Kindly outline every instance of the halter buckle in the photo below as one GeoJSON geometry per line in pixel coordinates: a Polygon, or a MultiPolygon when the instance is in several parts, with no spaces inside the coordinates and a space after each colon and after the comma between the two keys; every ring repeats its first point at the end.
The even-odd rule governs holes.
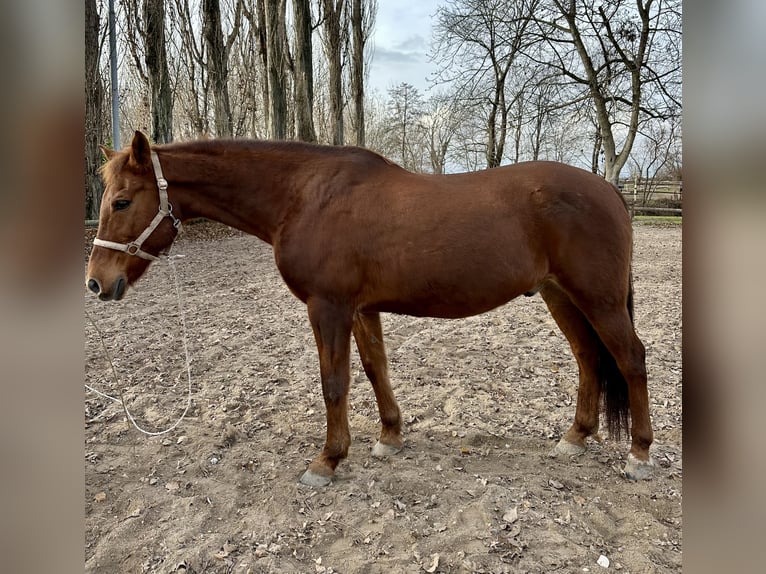
{"type": "Polygon", "coordinates": [[[171,218],[173,227],[177,230],[179,230],[182,223],[180,219],[176,217],[173,213],[173,208],[172,204],[168,203],[168,205],[167,216],[171,218]]]}
{"type": "Polygon", "coordinates": [[[125,252],[131,255],[137,255],[141,247],[134,242],[132,242],[127,244],[126,243],[125,252]]]}

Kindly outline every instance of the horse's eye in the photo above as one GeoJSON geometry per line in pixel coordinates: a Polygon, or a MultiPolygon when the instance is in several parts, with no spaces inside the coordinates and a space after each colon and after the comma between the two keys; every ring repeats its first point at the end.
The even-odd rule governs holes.
{"type": "Polygon", "coordinates": [[[113,208],[117,211],[127,209],[131,203],[131,201],[130,200],[122,199],[118,199],[120,200],[115,200],[113,203],[113,208]]]}

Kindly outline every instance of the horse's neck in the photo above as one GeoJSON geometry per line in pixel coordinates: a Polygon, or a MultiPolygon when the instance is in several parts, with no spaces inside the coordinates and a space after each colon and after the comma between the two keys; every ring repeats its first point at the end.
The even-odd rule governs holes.
{"type": "Polygon", "coordinates": [[[298,175],[294,165],[288,166],[279,160],[280,155],[256,148],[240,147],[233,143],[233,149],[225,155],[219,150],[194,149],[168,150],[163,166],[166,171],[171,202],[178,201],[180,213],[184,219],[201,217],[219,222],[257,236],[271,244],[289,205],[295,201],[296,188],[291,183],[298,175]]]}

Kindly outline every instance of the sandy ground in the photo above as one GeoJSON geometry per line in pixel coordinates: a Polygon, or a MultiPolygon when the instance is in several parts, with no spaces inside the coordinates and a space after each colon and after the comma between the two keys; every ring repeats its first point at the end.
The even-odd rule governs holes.
{"type": "MultiPolygon", "coordinates": [[[[85,395],[85,572],[218,573],[296,572],[309,573],[488,572],[681,572],[682,558],[681,293],[681,227],[636,224],[634,269],[637,329],[647,349],[656,477],[650,482],[632,483],[620,476],[628,442],[592,442],[586,454],[570,460],[551,459],[546,455],[573,420],[577,385],[576,363],[540,297],[518,299],[488,314],[464,320],[436,320],[386,315],[383,320],[394,388],[406,422],[406,446],[401,454],[380,461],[369,454],[379,431],[376,405],[357,356],[353,354],[350,420],[354,442],[332,485],[321,490],[303,486],[296,481],[323,444],[325,423],[316,353],[304,306],[289,293],[276,272],[270,248],[256,239],[213,224],[191,225],[173,250],[185,256],[176,263],[191,356],[191,406],[185,419],[169,434],[150,438],[132,429],[120,404],[87,391],[85,395]]],[[[184,410],[188,397],[181,325],[172,271],[167,263],[157,263],[121,303],[102,303],[85,293],[85,308],[104,336],[119,382],[115,382],[95,327],[86,320],[85,383],[117,398],[121,392],[138,423],[153,432],[171,426],[184,410]]]]}

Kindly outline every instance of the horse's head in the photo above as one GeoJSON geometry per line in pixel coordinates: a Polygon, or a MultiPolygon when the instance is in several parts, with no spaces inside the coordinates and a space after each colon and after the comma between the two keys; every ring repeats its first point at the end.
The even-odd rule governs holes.
{"type": "Polygon", "coordinates": [[[101,170],[105,185],[99,216],[99,226],[89,262],[86,283],[87,287],[103,300],[118,300],[122,298],[128,286],[138,280],[159,253],[170,246],[176,234],[179,221],[172,215],[172,208],[167,200],[166,183],[162,176],[158,160],[147,139],[141,132],[136,132],[130,147],[121,151],[102,149],[108,161],[101,170]]]}

